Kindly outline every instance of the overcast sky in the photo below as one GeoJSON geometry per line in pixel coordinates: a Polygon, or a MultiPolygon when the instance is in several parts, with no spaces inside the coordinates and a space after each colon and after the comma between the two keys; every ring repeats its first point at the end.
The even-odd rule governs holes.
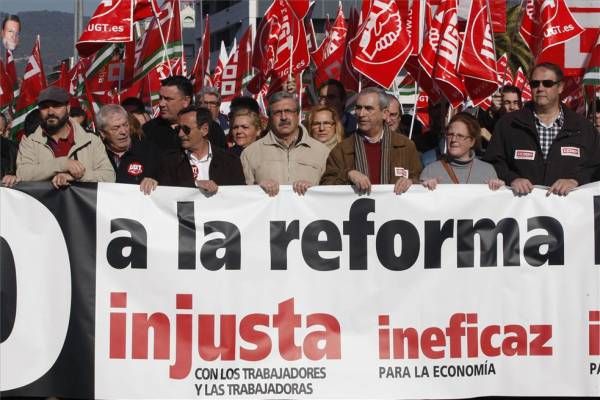
{"type": "MultiPolygon", "coordinates": [[[[0,0],[0,11],[7,13],[14,14],[23,11],[30,11],[43,10],[60,11],[73,13],[74,5],[74,0],[0,0]]],[[[101,0],[83,0],[84,14],[86,16],[90,16],[95,10],[101,0]]]]}

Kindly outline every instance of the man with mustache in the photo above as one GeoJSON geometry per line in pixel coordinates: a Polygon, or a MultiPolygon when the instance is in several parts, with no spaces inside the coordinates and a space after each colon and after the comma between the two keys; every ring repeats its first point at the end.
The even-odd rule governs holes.
{"type": "Polygon", "coordinates": [[[303,196],[312,185],[317,185],[325,169],[325,163],[329,150],[326,146],[309,136],[307,130],[300,123],[300,110],[297,98],[292,94],[282,91],[274,94],[270,97],[268,105],[269,125],[270,129],[266,136],[254,142],[242,152],[241,158],[247,185],[257,184],[270,196],[275,196],[279,191],[279,185],[292,185],[295,192],[303,196]]]}
{"type": "Polygon", "coordinates": [[[532,68],[530,83],[534,100],[519,110],[508,113],[498,121],[484,159],[494,165],[499,178],[510,184],[515,195],[525,195],[531,192],[535,185],[549,186],[547,195],[553,194],[564,196],[578,186],[591,182],[593,175],[600,165],[600,138],[589,121],[562,105],[560,96],[564,88],[563,72],[557,65],[550,63],[541,63],[532,68]]]}
{"type": "Polygon", "coordinates": [[[355,112],[358,123],[358,129],[356,133],[349,137],[333,148],[327,160],[327,168],[321,180],[321,184],[328,185],[352,184],[360,193],[369,193],[373,184],[394,184],[394,193],[399,194],[405,192],[412,184],[417,182],[422,168],[418,153],[413,142],[403,135],[391,132],[387,123],[389,115],[389,97],[381,88],[370,87],[361,91],[356,101],[355,112]]]}
{"type": "Polygon", "coordinates": [[[106,153],[103,143],[98,137],[83,130],[79,124],[69,121],[69,95],[64,89],[56,87],[50,87],[41,91],[38,100],[38,105],[41,116],[41,124],[32,135],[23,138],[20,144],[17,159],[17,178],[22,181],[39,181],[50,180],[55,188],[65,187],[76,181],[87,182],[115,182],[115,174],[106,153]]]}
{"type": "Polygon", "coordinates": [[[159,181],[161,185],[191,187],[196,187],[206,195],[212,195],[218,191],[219,186],[226,185],[245,185],[244,176],[239,158],[235,155],[212,145],[207,138],[212,120],[211,112],[207,108],[191,106],[181,110],[178,114],[178,132],[181,143],[181,148],[167,152],[161,160],[160,167],[159,181]]]}

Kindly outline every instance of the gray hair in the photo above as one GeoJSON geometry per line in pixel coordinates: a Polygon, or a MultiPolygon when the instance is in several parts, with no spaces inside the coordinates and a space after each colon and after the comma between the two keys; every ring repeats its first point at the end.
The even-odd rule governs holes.
{"type": "Polygon", "coordinates": [[[283,100],[288,99],[293,100],[295,104],[296,110],[300,110],[300,107],[298,99],[295,94],[290,93],[285,91],[280,91],[275,93],[269,98],[268,103],[268,110],[269,114],[270,114],[272,106],[273,105],[283,100]]]}
{"type": "Polygon", "coordinates": [[[219,91],[216,87],[209,86],[205,86],[207,87],[203,87],[200,91],[199,94],[200,100],[206,94],[208,94],[216,96],[219,103],[221,103],[221,95],[219,91]]]}
{"type": "Polygon", "coordinates": [[[387,93],[382,89],[378,87],[367,87],[362,90],[359,94],[359,96],[360,96],[368,94],[375,94],[378,96],[378,100],[379,106],[381,110],[388,108],[390,103],[390,100],[387,93]]]}
{"type": "Polygon", "coordinates": [[[104,131],[106,126],[109,122],[109,118],[115,115],[122,115],[127,118],[128,114],[126,110],[121,106],[117,104],[108,104],[103,106],[96,115],[96,126],[98,130],[104,131]]]}

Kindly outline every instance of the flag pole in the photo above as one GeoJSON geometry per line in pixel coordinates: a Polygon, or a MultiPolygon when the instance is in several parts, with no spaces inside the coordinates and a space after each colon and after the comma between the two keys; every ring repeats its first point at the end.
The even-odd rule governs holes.
{"type": "MultiPolygon", "coordinates": [[[[166,41],[163,33],[162,28],[158,14],[154,11],[154,7],[153,10],[154,16],[158,26],[158,29],[163,47],[164,51],[163,53],[162,62],[164,62],[166,56],[167,65],[168,63],[169,71],[170,75],[172,75],[172,68],[169,57],[168,56],[168,51],[166,41]]],[[[174,10],[171,12],[173,13],[172,18],[174,15],[174,10]]]]}
{"type": "MultiPolygon", "coordinates": [[[[409,139],[412,139],[413,132],[417,111],[417,107],[419,99],[418,100],[419,94],[419,85],[417,80],[415,83],[415,91],[414,96],[415,94],[415,100],[413,108],[413,113],[411,121],[410,129],[409,134],[409,139]]],[[[419,68],[418,76],[420,77],[420,70],[419,68]]]]}

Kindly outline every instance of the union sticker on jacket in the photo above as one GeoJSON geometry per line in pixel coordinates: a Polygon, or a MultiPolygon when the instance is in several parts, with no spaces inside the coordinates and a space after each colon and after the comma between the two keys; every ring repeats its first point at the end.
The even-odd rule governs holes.
{"type": "Polygon", "coordinates": [[[136,176],[137,176],[143,173],[143,165],[137,162],[132,162],[129,166],[127,171],[129,175],[136,176]]]}
{"type": "Polygon", "coordinates": [[[535,158],[535,151],[529,150],[522,150],[517,149],[515,152],[514,159],[517,160],[534,160],[535,158]]]}
{"type": "Polygon", "coordinates": [[[563,156],[580,157],[580,148],[576,147],[570,147],[565,146],[561,147],[561,155],[563,156]]]}
{"type": "Polygon", "coordinates": [[[409,170],[401,167],[396,167],[394,168],[395,176],[398,177],[404,177],[408,179],[409,175],[409,170]]]}

